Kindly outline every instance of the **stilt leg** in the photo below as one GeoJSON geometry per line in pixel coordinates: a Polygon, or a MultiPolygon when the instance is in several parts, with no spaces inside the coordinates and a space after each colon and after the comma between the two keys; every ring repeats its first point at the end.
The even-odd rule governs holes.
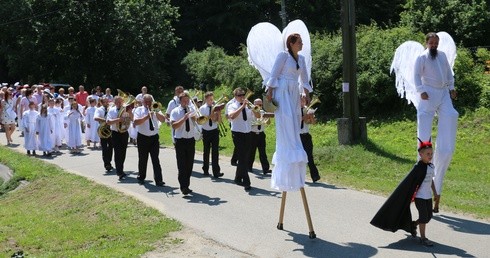
{"type": "Polygon", "coordinates": [[[307,219],[307,221],[309,229],[309,238],[312,239],[316,238],[316,235],[314,231],[310,213],[309,210],[309,208],[304,187],[300,188],[301,193],[304,207],[307,219]]]}
{"type": "Polygon", "coordinates": [[[285,205],[287,194],[286,190],[285,192],[284,190],[282,193],[281,205],[280,210],[279,222],[276,229],[283,230],[283,223],[284,213],[285,205]]]}

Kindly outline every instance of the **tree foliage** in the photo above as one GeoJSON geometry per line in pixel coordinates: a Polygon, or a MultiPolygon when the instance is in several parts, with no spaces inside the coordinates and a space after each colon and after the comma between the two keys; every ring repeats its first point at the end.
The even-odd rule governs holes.
{"type": "Polygon", "coordinates": [[[18,13],[19,17],[33,17],[28,19],[10,22],[19,20],[4,13],[1,23],[5,23],[1,27],[2,33],[2,47],[0,51],[0,58],[8,63],[8,73],[10,78],[31,83],[56,80],[73,83],[94,84],[102,83],[111,86],[128,89],[137,88],[142,84],[158,85],[169,78],[164,69],[168,64],[166,57],[177,41],[172,24],[178,15],[176,8],[172,7],[168,0],[96,0],[83,1],[69,0],[46,1],[40,0],[3,0],[0,9],[4,12],[10,10],[1,7],[11,5],[19,5],[23,7],[18,13]],[[22,28],[18,32],[15,28],[22,28]]]}
{"type": "Polygon", "coordinates": [[[445,31],[452,35],[458,43],[462,43],[466,47],[475,46],[481,46],[490,45],[490,8],[488,0],[473,0],[469,1],[457,0],[439,1],[441,0],[407,0],[404,6],[404,11],[400,14],[401,18],[401,24],[411,27],[415,30],[426,33],[430,31],[445,31]]]}

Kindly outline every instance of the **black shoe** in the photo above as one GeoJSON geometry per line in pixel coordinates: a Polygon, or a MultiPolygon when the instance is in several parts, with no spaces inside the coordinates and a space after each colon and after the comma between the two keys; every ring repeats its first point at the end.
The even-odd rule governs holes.
{"type": "Polygon", "coordinates": [[[219,174],[214,174],[213,177],[215,178],[219,178],[224,176],[224,173],[217,173],[219,174]]]}
{"type": "Polygon", "coordinates": [[[28,149],[27,154],[29,157],[31,154],[31,153],[28,149]]]}
{"type": "Polygon", "coordinates": [[[36,152],[34,150],[32,153],[33,156],[36,156],[36,152]]]}
{"type": "Polygon", "coordinates": [[[193,192],[192,191],[192,190],[188,188],[183,189],[181,190],[183,195],[187,195],[193,192]]]}
{"type": "Polygon", "coordinates": [[[107,165],[109,166],[105,166],[106,171],[108,172],[114,169],[113,168],[111,165],[107,165]]]}
{"type": "Polygon", "coordinates": [[[252,188],[250,185],[249,186],[245,186],[244,189],[246,191],[250,191],[252,188]]]}
{"type": "Polygon", "coordinates": [[[163,182],[160,182],[156,183],[156,186],[163,187],[165,184],[165,182],[161,181],[163,182]]]}
{"type": "Polygon", "coordinates": [[[209,172],[205,172],[204,171],[203,176],[210,176],[209,172]]]}
{"type": "Polygon", "coordinates": [[[238,162],[236,161],[231,161],[231,165],[233,166],[237,166],[238,164],[238,162]]]}
{"type": "Polygon", "coordinates": [[[243,182],[239,180],[235,179],[234,182],[238,185],[242,186],[243,184],[243,182]]]}
{"type": "Polygon", "coordinates": [[[141,178],[137,177],[138,184],[143,185],[144,185],[145,182],[144,179],[139,179],[141,178]]]}
{"type": "Polygon", "coordinates": [[[253,172],[253,168],[249,168],[248,171],[249,172],[253,172]]]}
{"type": "Polygon", "coordinates": [[[321,178],[319,175],[318,177],[312,178],[313,183],[315,183],[321,179],[321,178]]]}
{"type": "Polygon", "coordinates": [[[266,175],[271,173],[273,172],[269,169],[267,170],[263,170],[263,174],[266,175]]]}
{"type": "Polygon", "coordinates": [[[119,174],[118,173],[119,179],[120,180],[124,179],[127,175],[128,174],[126,174],[123,172],[119,174]]]}

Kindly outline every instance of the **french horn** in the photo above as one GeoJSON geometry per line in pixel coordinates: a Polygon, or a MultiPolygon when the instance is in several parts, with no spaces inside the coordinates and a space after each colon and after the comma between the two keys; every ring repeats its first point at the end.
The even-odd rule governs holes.
{"type": "Polygon", "coordinates": [[[117,126],[118,131],[122,133],[127,132],[129,128],[132,121],[131,122],[130,114],[126,111],[128,110],[126,109],[135,103],[135,97],[121,90],[117,89],[118,93],[118,97],[119,96],[123,99],[124,103],[120,109],[119,113],[118,114],[118,118],[122,118],[122,122],[118,123],[117,126]]]}

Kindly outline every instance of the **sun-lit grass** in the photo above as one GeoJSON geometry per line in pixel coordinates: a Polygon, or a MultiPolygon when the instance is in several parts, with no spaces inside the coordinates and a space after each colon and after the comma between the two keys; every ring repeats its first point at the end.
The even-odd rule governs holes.
{"type": "Polygon", "coordinates": [[[155,243],[164,241],[169,232],[178,230],[181,226],[177,221],[167,218],[156,210],[148,207],[132,198],[83,178],[64,172],[58,167],[4,148],[0,146],[0,162],[7,165],[14,170],[16,181],[20,178],[28,179],[30,183],[21,189],[0,196],[0,256],[5,257],[22,250],[26,254],[35,257],[134,257],[155,249],[155,243]]]}
{"type": "MultiPolygon", "coordinates": [[[[338,146],[337,126],[335,121],[320,123],[312,126],[310,131],[313,136],[314,146],[314,157],[324,182],[370,191],[384,195],[390,194],[403,177],[408,173],[416,161],[416,122],[409,119],[393,120],[387,121],[373,121],[368,124],[368,142],[363,144],[350,146],[338,146]]],[[[487,202],[490,198],[490,133],[490,110],[482,109],[475,112],[469,113],[459,119],[457,139],[455,155],[445,178],[443,192],[441,200],[441,208],[475,215],[479,217],[490,218],[490,206],[487,202]]],[[[275,124],[266,127],[268,157],[270,161],[275,148],[275,124]]],[[[233,145],[230,131],[227,136],[220,138],[220,155],[230,156],[233,150],[233,145]]],[[[169,127],[163,126],[161,130],[161,142],[165,145],[171,145],[170,131],[169,127]]],[[[196,150],[202,151],[202,143],[196,143],[196,150]]],[[[438,135],[433,135],[434,142],[438,135]]]]}

